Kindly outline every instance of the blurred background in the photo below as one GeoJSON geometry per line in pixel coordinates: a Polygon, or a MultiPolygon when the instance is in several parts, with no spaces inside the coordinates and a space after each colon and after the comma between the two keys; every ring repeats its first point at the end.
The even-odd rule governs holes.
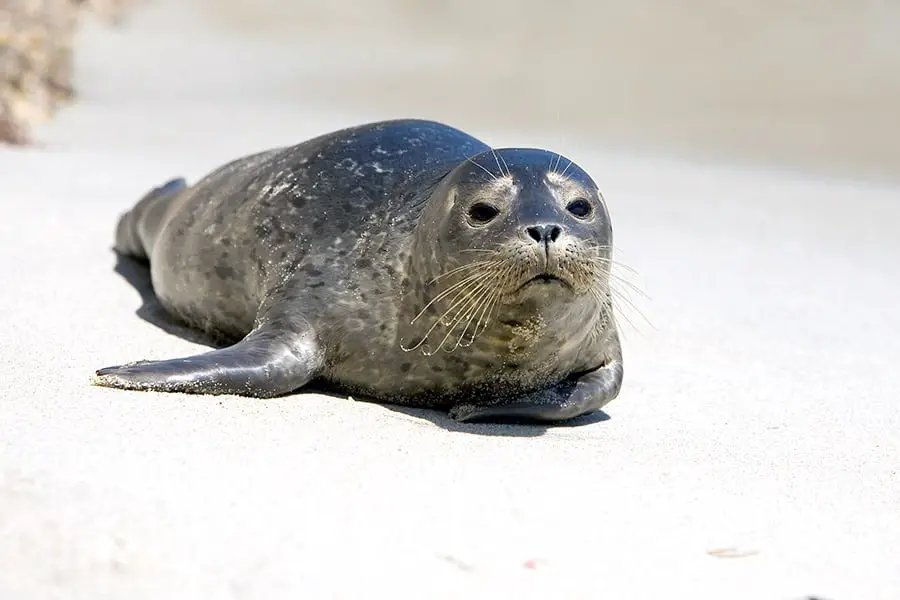
{"type": "MultiPolygon", "coordinates": [[[[564,140],[615,149],[798,169],[838,177],[900,180],[900,2],[893,0],[692,0],[684,2],[661,0],[456,0],[449,2],[402,0],[133,0],[104,0],[123,14],[117,35],[128,36],[142,13],[155,11],[159,32],[171,27],[171,43],[187,44],[196,27],[182,24],[188,13],[205,29],[223,32],[247,45],[247,56],[208,53],[192,64],[194,69],[234,64],[235,70],[261,69],[260,63],[303,64],[278,71],[267,65],[266,90],[297,99],[297,104],[380,118],[411,116],[435,118],[472,131],[521,129],[550,132],[564,140]],[[250,48],[268,48],[267,53],[251,55],[250,48]]],[[[3,5],[46,3],[50,0],[0,0],[3,5]]],[[[216,99],[210,87],[208,103],[228,103],[228,92],[216,99]]],[[[135,61],[137,57],[104,58],[107,63],[135,61]]],[[[172,49],[168,69],[182,58],[172,49]]]]}
{"type": "Polygon", "coordinates": [[[342,57],[342,66],[286,83],[303,102],[405,115],[425,114],[472,127],[543,129],[610,147],[627,147],[646,152],[677,153],[707,160],[732,158],[753,163],[806,169],[842,177],[900,178],[900,2],[889,0],[691,0],[683,3],[666,0],[456,0],[449,2],[402,0],[191,0],[217,25],[243,35],[282,42],[314,45],[342,57]]]}

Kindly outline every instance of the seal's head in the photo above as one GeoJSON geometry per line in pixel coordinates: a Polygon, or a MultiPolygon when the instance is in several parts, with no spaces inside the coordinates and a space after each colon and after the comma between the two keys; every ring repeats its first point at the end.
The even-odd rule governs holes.
{"type": "Polygon", "coordinates": [[[493,318],[519,323],[537,316],[546,322],[608,313],[612,231],[608,210],[596,184],[587,173],[571,161],[555,153],[534,149],[501,149],[480,154],[459,165],[444,178],[429,198],[417,228],[411,266],[422,289],[417,290],[422,306],[418,319],[453,330],[447,339],[458,346],[474,340],[493,318]]]}

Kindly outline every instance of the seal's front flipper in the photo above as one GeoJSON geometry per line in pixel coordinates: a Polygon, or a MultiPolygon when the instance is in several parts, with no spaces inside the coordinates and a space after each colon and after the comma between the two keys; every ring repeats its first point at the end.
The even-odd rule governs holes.
{"type": "Polygon", "coordinates": [[[92,380],[95,385],[125,389],[218,395],[231,394],[255,397],[273,397],[296,390],[306,384],[320,372],[324,359],[310,331],[303,337],[291,332],[262,329],[253,332],[233,346],[194,356],[169,360],[140,362],[98,370],[92,380]]]}
{"type": "Polygon", "coordinates": [[[617,396],[621,387],[623,376],[623,366],[619,360],[573,379],[568,379],[553,387],[509,402],[490,405],[460,404],[450,409],[450,416],[456,420],[466,422],[489,421],[556,422],[571,419],[597,411],[617,396]]]}

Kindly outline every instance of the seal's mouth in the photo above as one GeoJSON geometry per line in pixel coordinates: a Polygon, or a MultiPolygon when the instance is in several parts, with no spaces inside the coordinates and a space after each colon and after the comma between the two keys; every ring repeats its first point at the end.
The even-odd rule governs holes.
{"type": "Polygon", "coordinates": [[[521,290],[529,286],[534,286],[559,285],[567,288],[571,288],[571,285],[565,280],[555,275],[546,272],[537,275],[527,280],[519,286],[518,290],[521,290]]]}
{"type": "Polygon", "coordinates": [[[530,282],[539,283],[545,284],[554,282],[565,283],[562,279],[553,275],[549,274],[541,274],[531,279],[530,282]]]}

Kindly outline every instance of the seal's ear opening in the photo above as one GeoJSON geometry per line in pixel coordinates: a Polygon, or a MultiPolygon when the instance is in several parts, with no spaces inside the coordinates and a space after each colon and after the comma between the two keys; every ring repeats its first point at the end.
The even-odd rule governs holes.
{"type": "Polygon", "coordinates": [[[456,206],[458,199],[459,195],[457,186],[453,185],[455,186],[451,186],[447,193],[447,212],[452,211],[456,206]]]}

